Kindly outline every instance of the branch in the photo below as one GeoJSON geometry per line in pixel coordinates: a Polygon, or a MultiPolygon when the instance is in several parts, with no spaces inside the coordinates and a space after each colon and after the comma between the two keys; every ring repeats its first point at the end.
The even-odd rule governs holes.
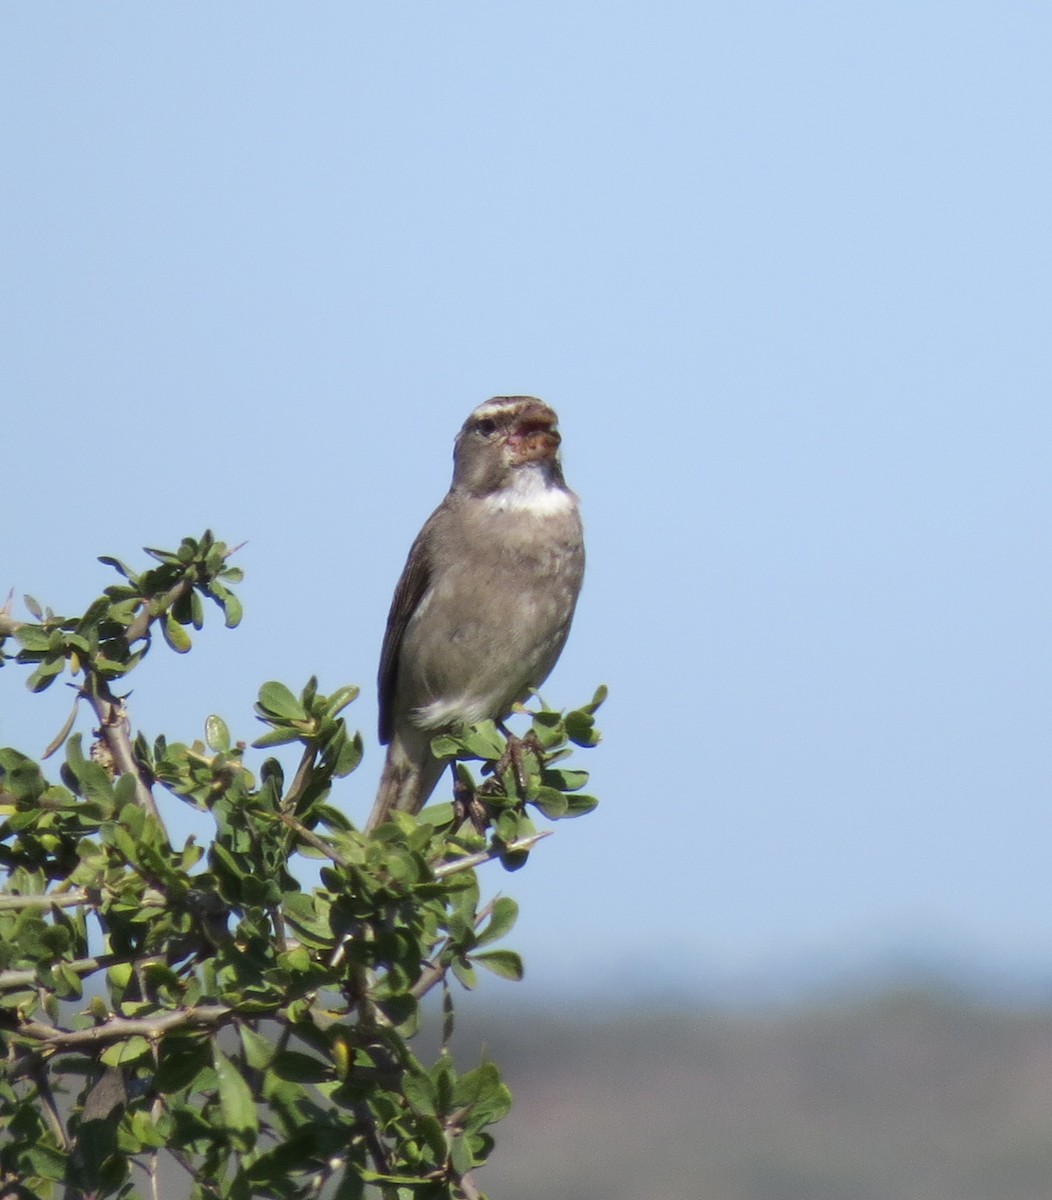
{"type": "Polygon", "coordinates": [[[492,847],[474,854],[451,860],[434,868],[433,873],[436,878],[443,878],[463,870],[467,870],[501,857],[509,852],[527,852],[541,840],[551,835],[553,831],[549,830],[540,832],[500,847],[492,847]]]}
{"type": "MultiPolygon", "coordinates": [[[[99,731],[120,774],[131,774],[135,780],[136,802],[156,820],[168,836],[152,793],[151,782],[133,753],[130,726],[123,701],[114,696],[107,682],[90,667],[86,667],[86,686],[83,692],[95,712],[100,727],[99,731]]],[[[123,640],[129,649],[137,641],[147,637],[152,623],[192,591],[198,580],[186,574],[159,598],[144,598],[144,603],[134,620],[124,629],[123,640]]],[[[239,547],[233,547],[224,557],[230,557],[239,547]]]]}
{"type": "Polygon", "coordinates": [[[99,733],[112,757],[117,771],[121,774],[130,774],[135,780],[136,802],[155,819],[168,837],[149,783],[141,765],[135,756],[130,735],[130,725],[123,701],[114,696],[107,682],[89,668],[83,693],[94,711],[99,724],[99,733]]]}
{"type": "Polygon", "coordinates": [[[478,1189],[474,1182],[470,1173],[456,1177],[457,1184],[465,1199],[466,1200],[484,1200],[483,1194],[478,1189]]]}
{"type": "MultiPolygon", "coordinates": [[[[446,977],[450,968],[451,964],[443,965],[433,961],[422,973],[416,984],[410,990],[410,994],[419,1000],[446,977]]],[[[476,929],[490,916],[498,897],[494,898],[475,914],[473,924],[476,929]]],[[[452,936],[447,936],[442,945],[434,956],[435,960],[440,960],[442,956],[453,944],[452,936]]]]}
{"type": "Polygon", "coordinates": [[[67,1131],[55,1100],[45,1066],[38,1060],[31,1074],[32,1079],[36,1086],[46,1115],[53,1132],[63,1150],[68,1151],[70,1143],[67,1131]]]}
{"type": "Polygon", "coordinates": [[[64,908],[90,905],[94,907],[97,903],[86,889],[79,889],[59,894],[51,893],[24,895],[0,894],[0,910],[16,910],[34,907],[55,907],[64,908]]]}
{"type": "MultiPolygon", "coordinates": [[[[84,889],[74,889],[69,891],[21,895],[0,893],[0,911],[9,910],[17,910],[35,907],[47,908],[54,907],[65,908],[83,906],[98,908],[101,902],[101,895],[94,890],[84,889]]],[[[141,907],[165,907],[168,902],[167,897],[158,890],[149,887],[143,893],[140,901],[141,907]]]]}
{"type": "Polygon", "coordinates": [[[12,618],[14,590],[12,587],[4,604],[0,609],[0,641],[10,634],[15,632],[23,623],[12,618]]]}
{"type": "MultiPolygon", "coordinates": [[[[118,964],[132,961],[113,955],[85,958],[71,961],[64,964],[79,976],[86,976],[118,964]]],[[[0,971],[0,992],[17,989],[34,985],[38,982],[37,972],[33,969],[11,970],[0,971]]]]}
{"type": "MultiPolygon", "coordinates": [[[[185,576],[167,591],[158,601],[156,597],[143,597],[144,603],[134,620],[126,627],[123,636],[129,648],[135,642],[145,637],[154,621],[167,612],[185,595],[194,589],[199,580],[185,576]]],[[[231,557],[244,546],[245,541],[236,546],[229,548],[223,556],[224,562],[231,557]]]]}
{"type": "Polygon", "coordinates": [[[292,810],[296,808],[297,803],[311,778],[317,754],[317,748],[312,744],[306,744],[294,778],[282,799],[282,809],[292,810]]]}
{"type": "Polygon", "coordinates": [[[350,866],[350,862],[322,838],[309,829],[289,813],[279,812],[279,818],[286,826],[292,830],[306,843],[326,856],[336,865],[345,869],[350,866]]]}
{"type": "Polygon", "coordinates": [[[166,612],[185,595],[192,590],[194,583],[192,579],[184,577],[171,587],[158,602],[155,598],[144,599],[144,603],[138,614],[124,631],[124,639],[129,647],[134,643],[147,635],[152,624],[159,616],[166,612]]]}
{"type": "Polygon", "coordinates": [[[225,1005],[205,1005],[166,1012],[147,1018],[131,1018],[111,1017],[103,1024],[86,1029],[72,1031],[57,1029],[40,1022],[31,1021],[20,1024],[16,1031],[20,1035],[40,1042],[53,1049],[60,1049],[118,1041],[135,1036],[156,1039],[169,1030],[182,1027],[213,1027],[221,1024],[234,1015],[235,1009],[225,1005]]]}

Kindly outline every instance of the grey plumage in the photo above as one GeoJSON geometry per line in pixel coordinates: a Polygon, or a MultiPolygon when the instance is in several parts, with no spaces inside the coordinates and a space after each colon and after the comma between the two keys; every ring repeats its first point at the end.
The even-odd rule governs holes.
{"type": "Polygon", "coordinates": [[[425,524],[412,547],[392,601],[378,671],[380,741],[389,744],[383,776],[367,829],[382,823],[392,808],[418,812],[436,785],[446,763],[432,756],[429,742],[435,734],[458,723],[502,718],[547,677],[565,644],[584,572],[583,536],[577,500],[562,478],[554,411],[532,397],[497,397],[479,406],[466,421],[455,443],[453,484],[445,499],[425,524]]]}

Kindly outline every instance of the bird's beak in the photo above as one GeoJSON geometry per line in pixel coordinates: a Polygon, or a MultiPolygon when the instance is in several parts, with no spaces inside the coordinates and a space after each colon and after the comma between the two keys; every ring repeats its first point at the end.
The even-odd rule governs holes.
{"type": "Polygon", "coordinates": [[[545,406],[540,405],[527,409],[516,420],[513,428],[506,438],[512,463],[516,465],[555,457],[561,442],[561,437],[556,428],[556,415],[545,406]]]}

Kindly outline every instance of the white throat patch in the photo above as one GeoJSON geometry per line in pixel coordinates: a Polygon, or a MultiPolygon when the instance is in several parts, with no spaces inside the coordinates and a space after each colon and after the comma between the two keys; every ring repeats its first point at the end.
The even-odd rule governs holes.
{"type": "Polygon", "coordinates": [[[568,490],[552,482],[541,465],[522,465],[513,471],[511,483],[500,490],[485,496],[482,501],[491,512],[508,511],[527,512],[539,517],[568,512],[575,506],[575,500],[568,490]]]}

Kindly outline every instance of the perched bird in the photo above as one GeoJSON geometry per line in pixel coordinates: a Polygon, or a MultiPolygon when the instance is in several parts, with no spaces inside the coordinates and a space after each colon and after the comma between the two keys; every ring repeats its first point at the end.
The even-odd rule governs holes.
{"type": "Polygon", "coordinates": [[[537,398],[516,396],[489,399],[472,412],[455,440],[452,488],[416,537],[394,594],[382,648],[378,677],[380,742],[389,745],[377,797],[366,828],[379,826],[394,808],[415,813],[426,803],[447,762],[432,755],[430,741],[437,733],[462,723],[502,719],[549,675],[566,641],[583,576],[583,537],[577,497],[565,484],[559,458],[560,439],[555,412],[537,398]]]}

